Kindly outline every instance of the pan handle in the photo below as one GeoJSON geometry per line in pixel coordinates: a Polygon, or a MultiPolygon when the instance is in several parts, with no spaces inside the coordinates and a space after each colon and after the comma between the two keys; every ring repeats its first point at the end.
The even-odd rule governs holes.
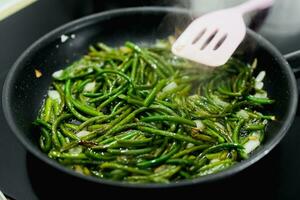
{"type": "Polygon", "coordinates": [[[295,51],[284,55],[284,57],[290,65],[291,66],[294,73],[296,77],[296,78],[300,78],[300,50],[296,51],[295,51]]]}

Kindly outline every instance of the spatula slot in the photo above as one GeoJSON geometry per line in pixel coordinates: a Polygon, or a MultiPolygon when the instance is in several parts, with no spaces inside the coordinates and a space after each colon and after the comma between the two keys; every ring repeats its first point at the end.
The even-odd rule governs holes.
{"type": "Polygon", "coordinates": [[[222,43],[223,44],[227,37],[227,34],[223,35],[219,41],[217,43],[213,49],[214,50],[216,50],[221,47],[222,43]]]}
{"type": "Polygon", "coordinates": [[[216,29],[216,30],[212,32],[212,33],[206,40],[200,49],[200,50],[204,50],[206,47],[213,39],[216,35],[218,31],[218,29],[216,29]]]}
{"type": "Polygon", "coordinates": [[[192,44],[194,44],[203,36],[206,31],[206,28],[203,29],[203,30],[199,32],[199,33],[194,39],[192,42],[192,44]]]}

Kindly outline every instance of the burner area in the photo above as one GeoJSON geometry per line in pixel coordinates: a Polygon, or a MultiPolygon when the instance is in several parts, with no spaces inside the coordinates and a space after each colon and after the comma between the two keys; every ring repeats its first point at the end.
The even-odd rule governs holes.
{"type": "MultiPolygon", "coordinates": [[[[211,196],[218,198],[227,195],[234,199],[244,197],[248,198],[285,199],[297,199],[299,195],[300,165],[300,146],[300,116],[299,111],[290,129],[281,142],[267,155],[252,166],[224,180],[213,182],[206,185],[160,190],[151,190],[114,188],[85,181],[63,173],[46,164],[27,151],[19,142],[8,126],[1,107],[0,116],[0,190],[9,196],[17,200],[26,199],[34,200],[43,199],[91,199],[96,196],[100,198],[105,197],[131,196],[140,197],[156,197],[160,195],[190,195],[202,197],[211,196]]],[[[148,1],[140,0],[116,1],[80,0],[76,1],[70,0],[46,0],[37,2],[0,22],[0,89],[1,95],[3,85],[7,72],[18,57],[29,45],[51,30],[65,23],[89,14],[120,7],[147,5],[176,6],[189,8],[194,5],[196,1],[173,1],[169,0],[159,1],[152,0],[148,1]]],[[[300,29],[298,30],[290,24],[276,24],[276,16],[274,12],[280,11],[276,9],[267,16],[265,23],[260,24],[258,31],[278,48],[283,54],[300,49],[300,29]],[[285,28],[294,28],[292,32],[280,30],[285,28]]],[[[281,8],[280,12],[289,12],[283,9],[293,10],[290,5],[280,4],[281,8]]],[[[300,23],[300,17],[297,21],[294,17],[289,23],[300,23]]],[[[300,3],[295,3],[296,6],[300,8],[300,3]]],[[[257,18],[265,17],[258,14],[257,18]]],[[[297,85],[300,89],[300,81],[297,85]]],[[[284,2],[293,2],[288,0],[284,2]]]]}

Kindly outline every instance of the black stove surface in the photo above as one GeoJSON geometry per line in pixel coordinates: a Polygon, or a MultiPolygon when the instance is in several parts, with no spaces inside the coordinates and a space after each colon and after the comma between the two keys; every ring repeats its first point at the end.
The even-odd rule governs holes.
{"type": "MultiPolygon", "coordinates": [[[[19,143],[14,135],[10,130],[3,115],[3,111],[0,111],[0,190],[6,194],[18,200],[57,199],[93,199],[90,197],[113,197],[121,195],[125,197],[154,197],[166,194],[171,197],[178,195],[190,195],[201,198],[207,195],[211,197],[221,197],[245,199],[261,198],[276,199],[298,199],[300,182],[300,161],[299,157],[300,153],[300,116],[296,116],[293,125],[287,134],[277,147],[266,156],[254,165],[227,179],[209,184],[204,186],[202,185],[191,188],[178,188],[170,190],[150,191],[136,190],[132,192],[128,189],[116,189],[112,190],[106,187],[80,181],[78,179],[62,173],[45,164],[32,155],[19,143]]],[[[0,76],[1,94],[4,80],[8,71],[15,60],[31,43],[52,29],[60,25],[85,15],[107,9],[123,6],[128,6],[137,5],[133,2],[120,4],[116,1],[106,1],[110,3],[99,3],[100,1],[87,0],[79,1],[41,0],[36,3],[8,18],[0,22],[0,76]]],[[[292,37],[281,35],[280,37],[262,31],[261,33],[277,46],[283,53],[300,49],[300,32],[292,37]]],[[[148,4],[153,1],[147,1],[148,4]]],[[[164,1],[165,4],[170,1],[164,1]]],[[[144,2],[140,0],[139,3],[144,2]]]]}

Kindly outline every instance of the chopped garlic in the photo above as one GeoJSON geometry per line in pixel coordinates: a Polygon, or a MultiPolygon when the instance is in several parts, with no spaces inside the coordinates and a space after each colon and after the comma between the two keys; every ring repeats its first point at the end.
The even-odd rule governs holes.
{"type": "Polygon", "coordinates": [[[194,146],[196,146],[192,143],[188,143],[186,148],[190,148],[194,146]]]}
{"type": "Polygon", "coordinates": [[[88,68],[87,72],[89,73],[93,71],[93,69],[92,68],[88,68]]]}
{"type": "Polygon", "coordinates": [[[89,82],[91,83],[87,83],[84,88],[84,91],[89,92],[90,92],[94,91],[96,84],[96,82],[89,82]]]}
{"type": "Polygon", "coordinates": [[[256,149],[260,144],[259,140],[257,138],[254,140],[252,138],[244,144],[245,152],[248,153],[249,153],[256,149]]]}
{"type": "Polygon", "coordinates": [[[66,42],[69,38],[69,36],[63,34],[62,36],[61,34],[61,41],[62,43],[66,42]]]}
{"type": "Polygon", "coordinates": [[[81,131],[76,134],[78,137],[82,137],[87,135],[91,133],[90,132],[85,130],[83,130],[81,131]]]}
{"type": "Polygon", "coordinates": [[[177,87],[177,84],[174,82],[169,83],[167,86],[164,87],[162,91],[164,92],[169,91],[177,87]]]}
{"type": "Polygon", "coordinates": [[[197,129],[200,129],[198,130],[203,131],[205,127],[205,126],[202,122],[201,120],[194,120],[194,121],[196,124],[197,129]]]}
{"type": "Polygon", "coordinates": [[[78,147],[74,147],[70,149],[69,148],[69,153],[74,154],[78,154],[82,152],[82,147],[80,146],[76,146],[78,147]]]}
{"type": "Polygon", "coordinates": [[[258,138],[256,134],[254,135],[250,135],[249,138],[248,136],[249,140],[258,140],[258,138]]]}
{"type": "Polygon", "coordinates": [[[256,82],[262,82],[266,74],[266,72],[265,71],[262,71],[257,75],[256,79],[255,77],[256,82]]]}
{"type": "Polygon", "coordinates": [[[218,97],[219,96],[214,95],[212,97],[215,103],[220,106],[225,107],[229,105],[230,104],[222,100],[218,97]]]}
{"type": "Polygon", "coordinates": [[[241,118],[246,119],[250,118],[249,117],[249,115],[245,110],[241,110],[237,112],[236,115],[241,118]]]}
{"type": "Polygon", "coordinates": [[[59,93],[55,90],[49,90],[48,92],[48,96],[53,100],[56,100],[59,104],[61,102],[61,98],[59,93]]]}
{"type": "Polygon", "coordinates": [[[221,160],[217,158],[213,158],[215,159],[210,160],[210,164],[211,163],[219,162],[221,160]]]}
{"type": "Polygon", "coordinates": [[[261,89],[262,89],[264,84],[262,83],[264,82],[255,82],[255,88],[260,90],[261,89]]]}
{"type": "Polygon", "coordinates": [[[267,93],[265,92],[256,92],[254,95],[255,97],[260,98],[267,98],[267,93]]]}
{"type": "Polygon", "coordinates": [[[52,76],[55,78],[60,78],[63,74],[64,71],[62,69],[60,70],[59,70],[55,72],[54,72],[52,76]]]}
{"type": "Polygon", "coordinates": [[[41,71],[40,71],[36,69],[34,70],[35,72],[35,76],[38,78],[40,78],[42,75],[41,71]]]}

